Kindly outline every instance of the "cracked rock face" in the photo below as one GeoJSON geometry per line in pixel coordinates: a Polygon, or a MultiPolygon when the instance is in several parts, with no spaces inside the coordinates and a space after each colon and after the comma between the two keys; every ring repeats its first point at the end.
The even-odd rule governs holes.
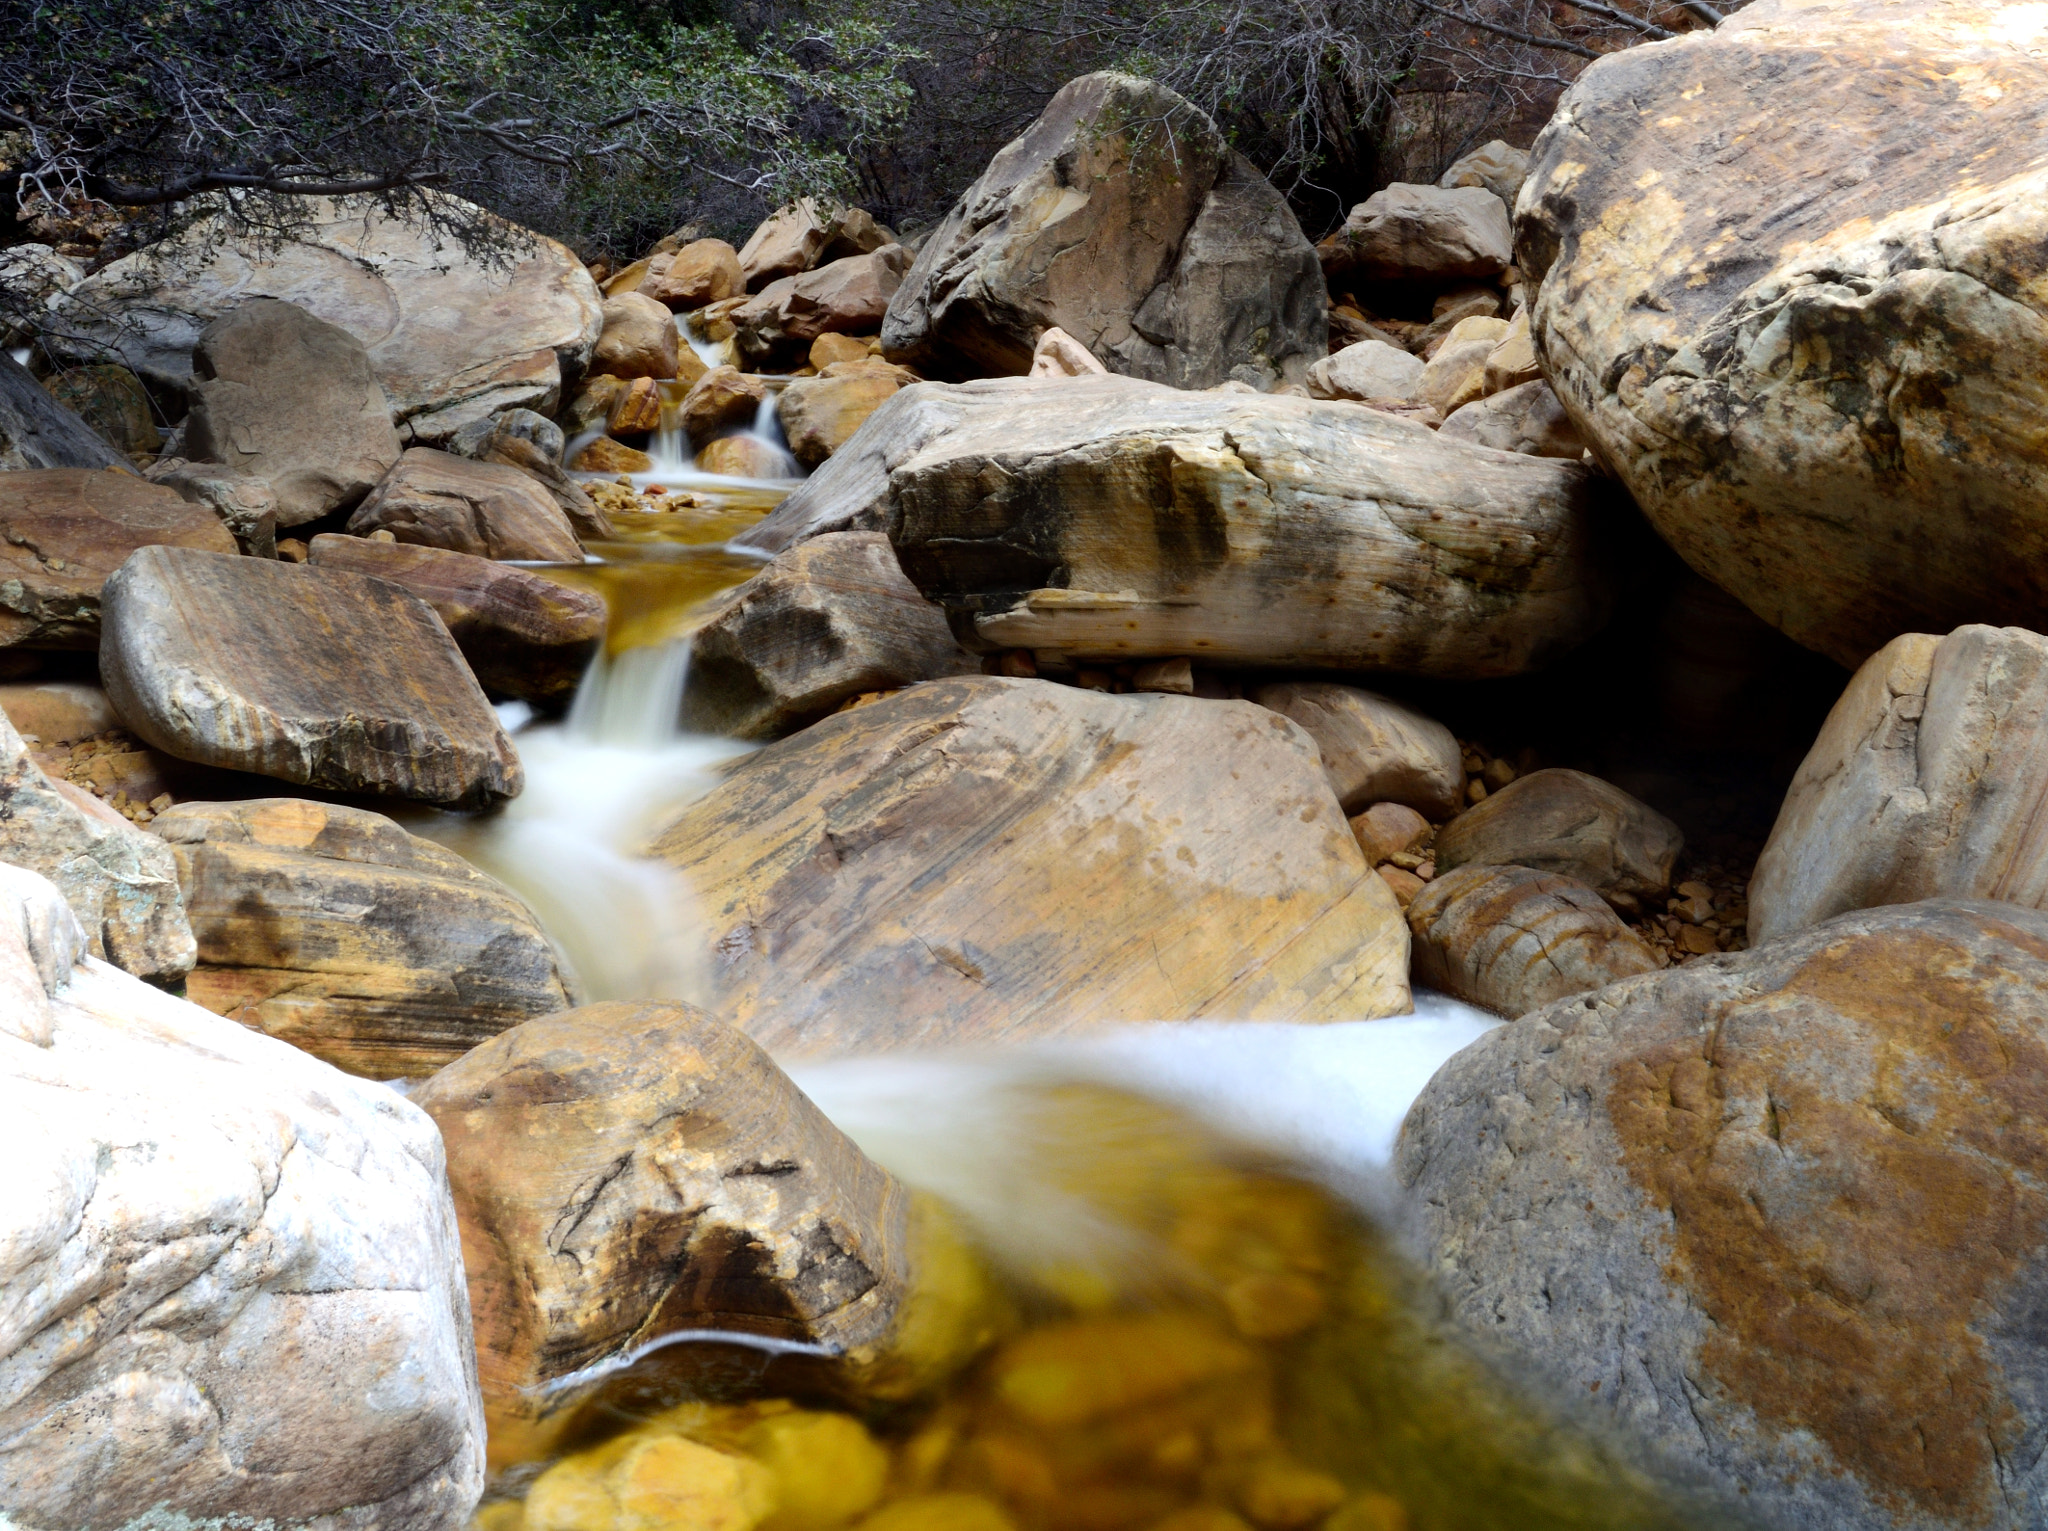
{"type": "Polygon", "coordinates": [[[482,1489],[484,1436],[456,1221],[433,1122],[389,1089],[346,1077],[311,1057],[84,958],[82,934],[49,883],[8,867],[0,880],[0,1140],[9,1170],[0,1201],[0,1521],[27,1531],[113,1531],[136,1524],[226,1523],[292,1531],[458,1531],[482,1489]]]}
{"type": "Polygon", "coordinates": [[[2048,1517],[2048,1346],[2040,1320],[2048,1289],[2048,915],[2006,904],[1933,901],[1858,912],[1745,953],[1710,958],[1552,1005],[1492,1032],[1450,1060],[1422,1092],[1403,1127],[1396,1157],[1432,1274],[1460,1321],[1556,1387],[1626,1425],[1665,1465],[1788,1531],[1891,1531],[2038,1526],[2048,1517]]]}
{"type": "Polygon", "coordinates": [[[1970,625],[1948,635],[1904,634],[1871,657],[1851,680],[1796,775],[1751,883],[1749,933],[1753,943],[1798,931],[1845,911],[1930,898],[1994,898],[2038,909],[2048,904],[2048,833],[2040,821],[2040,806],[2048,791],[2048,639],[2021,629],[1970,625]]]}
{"type": "Polygon", "coordinates": [[[998,153],[925,244],[891,302],[880,334],[890,357],[939,375],[1022,375],[1030,370],[1036,340],[1049,327],[1064,330],[1112,371],[1186,388],[1208,388],[1234,377],[1260,388],[1305,381],[1308,367],[1327,353],[1327,294],[1317,257],[1283,198],[1198,109],[1168,89],[1128,75],[1106,72],[1079,77],[1058,91],[1036,122],[998,153]]]}
{"type": "Polygon", "coordinates": [[[780,1055],[822,1054],[1045,1036],[1101,1022],[1208,1018],[1307,1021],[1374,1018],[1409,1011],[1407,930],[1388,886],[1368,868],[1325,776],[1313,741],[1294,722],[1253,704],[1151,694],[1113,696],[1035,680],[964,677],[927,682],[821,722],[748,758],[659,837],[655,853],[689,878],[715,954],[716,1009],[780,1055]]]}
{"type": "MultiPolygon", "coordinates": [[[[604,1366],[674,1331],[721,1329],[853,1354],[875,1347],[889,1332],[905,1289],[909,1200],[906,1191],[841,1134],[751,1040],[685,1004],[601,1003],[519,1026],[478,1047],[423,1084],[412,1097],[437,1121],[445,1138],[472,1297],[494,1465],[520,1461],[543,1447],[591,1396],[604,1366]]],[[[702,1349],[671,1352],[685,1370],[702,1349]]]]}
{"type": "Polygon", "coordinates": [[[1538,142],[1519,203],[1518,252],[1542,282],[1533,319],[1544,372],[1582,432],[1624,480],[1657,529],[1695,568],[1800,642],[1853,666],[1902,631],[1946,631],[1962,620],[2035,621],[2048,588],[2048,164],[2048,16],[2035,7],[1961,0],[1760,0],[1714,30],[1609,56],[1585,71],[1538,142]]]}
{"type": "Polygon", "coordinates": [[[885,402],[849,442],[739,543],[776,550],[805,535],[850,528],[887,531],[910,580],[950,612],[956,630],[981,649],[1024,647],[1113,662],[1182,656],[1230,664],[1387,671],[1463,680],[1518,674],[1563,653],[1600,627],[1609,609],[1608,581],[1595,549],[1611,502],[1580,465],[1486,451],[1352,404],[1230,391],[1186,392],[1119,376],[912,385],[885,402]]]}

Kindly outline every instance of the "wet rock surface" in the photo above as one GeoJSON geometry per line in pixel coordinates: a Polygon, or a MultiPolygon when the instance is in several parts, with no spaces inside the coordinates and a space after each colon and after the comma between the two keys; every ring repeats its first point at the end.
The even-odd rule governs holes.
{"type": "Polygon", "coordinates": [[[1782,1526],[1884,1528],[2028,1524],[2048,1501],[2039,1444],[2047,1425],[2035,1404],[2048,1368],[2037,1327],[2048,1204],[2040,1179],[2048,920],[2010,904],[1935,901],[1854,913],[1743,954],[1711,958],[1553,1005],[1490,1034],[1452,1059],[1426,1087],[1404,1124],[1397,1160],[1437,1283],[1463,1322],[1641,1435],[1664,1461],[1782,1526]]]}

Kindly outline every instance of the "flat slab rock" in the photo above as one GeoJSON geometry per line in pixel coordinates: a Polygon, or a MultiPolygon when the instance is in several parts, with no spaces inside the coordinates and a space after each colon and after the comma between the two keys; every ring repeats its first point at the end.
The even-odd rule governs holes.
{"type": "MultiPolygon", "coordinates": [[[[307,227],[272,251],[226,227],[218,218],[200,219],[183,234],[103,267],[57,304],[82,361],[102,361],[107,347],[147,382],[174,393],[191,386],[193,348],[207,324],[252,296],[284,300],[348,331],[363,342],[401,432],[413,443],[437,444],[471,421],[518,407],[554,410],[566,376],[582,372],[601,330],[601,298],[583,266],[565,246],[506,225],[514,244],[505,267],[467,257],[458,241],[418,221],[389,217],[373,196],[359,199],[307,199],[307,227]]],[[[457,216],[490,216],[456,203],[457,216]]]]}
{"type": "Polygon", "coordinates": [[[100,658],[102,681],[121,718],[144,740],[177,757],[333,790],[396,796],[449,806],[483,806],[518,794],[524,776],[510,740],[433,608],[391,582],[343,572],[170,548],[145,548],[107,580],[100,658]]]}
{"type": "Polygon", "coordinates": [[[1305,1021],[1375,1018],[1409,1011],[1407,930],[1388,887],[1368,868],[1325,779],[1312,741],[1287,719],[1252,705],[1161,695],[1110,696],[1041,681],[965,677],[924,683],[817,724],[748,758],[659,837],[655,854],[688,877],[715,954],[716,1009],[769,1048],[791,1055],[1031,1038],[1110,1021],[1215,1018],[1305,1021]]]}
{"type": "Polygon", "coordinates": [[[1759,0],[1715,28],[1601,58],[1581,74],[1534,148],[1517,234],[1518,260],[1540,282],[1532,318],[1545,373],[1590,444],[1617,471],[1660,534],[1696,569],[1800,642],[1852,667],[1902,631],[1945,632],[1962,622],[2036,623],[2048,594],[2048,425],[2039,380],[2048,373],[2048,249],[2048,66],[2038,15],[1992,0],[1759,0]]]}
{"type": "Polygon", "coordinates": [[[291,798],[271,798],[232,803],[178,805],[157,816],[150,828],[171,853],[197,945],[197,965],[187,981],[186,996],[209,1010],[286,1041],[352,1074],[377,1079],[426,1076],[512,1025],[571,1007],[578,992],[534,914],[516,895],[453,853],[370,811],[291,798]]]}
{"type": "Polygon", "coordinates": [[[125,472],[65,468],[0,473],[0,645],[91,650],[99,639],[101,586],[137,548],[160,544],[232,554],[238,551],[234,538],[211,509],[184,501],[176,492],[125,472]]]}
{"type": "Polygon", "coordinates": [[[577,1377],[677,1329],[726,1329],[854,1352],[877,1346],[894,1326],[907,1284],[909,1193],[835,1128],[757,1046],[725,1023],[683,1004],[615,1001],[529,1022],[483,1044],[427,1081],[412,1098],[435,1119],[446,1142],[472,1296],[494,1467],[529,1459],[595,1396],[577,1377]]]}
{"type": "Polygon", "coordinates": [[[1467,679],[1511,675],[1539,665],[1598,630],[1610,606],[1598,535],[1612,504],[1581,466],[1480,450],[1353,404],[1233,391],[1187,392],[1116,376],[912,385],[883,403],[845,446],[737,543],[773,551],[818,531],[885,530],[909,578],[988,648],[1025,647],[1108,661],[1180,656],[1226,663],[1389,671],[1467,679]]]}
{"type": "Polygon", "coordinates": [[[455,1214],[433,1121],[403,1099],[83,956],[84,936],[49,882],[0,866],[0,1149],[8,1166],[8,1212],[0,1227],[0,1522],[24,1528],[106,1531],[149,1524],[230,1524],[299,1531],[370,1525],[395,1531],[460,1531],[483,1489],[484,1427],[455,1214]]]}
{"type": "Polygon", "coordinates": [[[2048,1342],[2037,1317],[2048,1302],[2048,1095],[2048,915],[2007,904],[1936,901],[1852,913],[1747,952],[1708,958],[1553,1005],[1491,1032],[1450,1060],[1422,1091],[1401,1130],[1395,1165],[1421,1236],[1423,1262],[1462,1323],[1562,1396],[1610,1416],[1667,1469],[1746,1507],[1740,1519],[1803,1531],[1941,1531],[2041,1524],[2048,1519],[2048,1342]]]}
{"type": "Polygon", "coordinates": [[[603,640],[609,613],[602,597],[499,562],[452,550],[324,533],[311,539],[308,561],[315,568],[344,571],[389,580],[425,600],[441,618],[487,694],[533,700],[559,700],[573,693],[603,640]]]}

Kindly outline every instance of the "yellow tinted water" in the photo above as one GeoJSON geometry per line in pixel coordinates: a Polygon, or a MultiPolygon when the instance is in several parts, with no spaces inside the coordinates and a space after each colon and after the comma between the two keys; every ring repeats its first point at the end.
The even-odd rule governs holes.
{"type": "Polygon", "coordinates": [[[1240,1152],[1164,1108],[1092,1085],[1022,1089],[1008,1108],[1029,1123],[1033,1162],[1009,1169],[1020,1192],[995,1237],[925,1243],[912,1291],[975,1317],[950,1332],[975,1336],[943,1383],[909,1399],[879,1399],[856,1378],[790,1380],[767,1369],[669,1374],[660,1385],[629,1384],[587,1407],[572,1450],[540,1471],[514,1471],[478,1515],[483,1531],[1370,1531],[1632,1531],[1729,1524],[1669,1496],[1583,1422],[1574,1423],[1488,1364],[1445,1324],[1420,1277],[1367,1218],[1284,1167],[1240,1152]]]}

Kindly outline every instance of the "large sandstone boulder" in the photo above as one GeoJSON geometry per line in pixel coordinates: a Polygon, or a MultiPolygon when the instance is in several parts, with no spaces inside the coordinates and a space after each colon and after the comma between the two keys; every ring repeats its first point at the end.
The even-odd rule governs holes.
{"type": "MultiPolygon", "coordinates": [[[[393,218],[373,198],[308,201],[308,226],[274,249],[233,229],[218,214],[201,218],[178,236],[111,263],[58,301],[56,309],[75,338],[52,342],[68,360],[99,361],[108,349],[154,387],[177,393],[192,387],[192,351],[207,324],[253,297],[291,302],[355,335],[366,347],[397,424],[411,443],[436,444],[470,421],[521,406],[552,413],[566,378],[582,372],[601,329],[600,295],[580,262],[563,245],[505,224],[506,260],[467,256],[458,239],[420,219],[393,218]]],[[[459,204],[448,209],[459,217],[490,217],[459,204]]]]}
{"type": "Polygon", "coordinates": [[[1461,405],[1444,421],[1439,433],[1442,437],[1492,449],[1574,461],[1582,460],[1586,443],[1549,386],[1538,379],[1461,405]]]}
{"type": "Polygon", "coordinates": [[[1360,688],[1325,682],[1285,682],[1262,685],[1251,691],[1248,699],[1294,720],[1315,740],[1328,778],[1344,812],[1353,815],[1380,801],[1398,803],[1438,820],[1451,818],[1464,803],[1463,751],[1448,728],[1409,707],[1360,688]]]}
{"type": "Polygon", "coordinates": [[[10,714],[0,714],[0,860],[48,878],[61,892],[84,932],[85,950],[140,978],[171,983],[190,970],[195,960],[195,941],[181,900],[175,864],[163,845],[88,793],[53,780],[38,767],[10,714]]]}
{"type": "Polygon", "coordinates": [[[1395,1165],[1423,1240],[1423,1259],[1458,1318],[1560,1396],[1580,1400],[1647,1441],[1663,1464],[1745,1506],[1748,1520],[1804,1531],[1939,1531],[2040,1525],[2048,1516],[2048,1342],[2038,1318],[2048,1298],[2048,1192],[2039,1173],[2048,1132],[2048,916],[2011,905],[1936,901],[1849,914],[1798,935],[1567,1000],[1489,1033],[1445,1064],[1418,1098],[1402,1129],[1395,1165]]]}
{"type": "Polygon", "coordinates": [[[574,985],[546,934],[521,899],[452,853],[371,812],[288,797],[221,804],[182,804],[157,815],[150,828],[172,851],[199,954],[185,993],[196,1003],[311,1053],[352,1074],[381,1079],[425,1076],[508,1027],[575,1003],[574,985]]]}
{"type": "Polygon", "coordinates": [[[1311,366],[1307,379],[1309,395],[1317,398],[1363,400],[1376,399],[1407,401],[1416,395],[1425,372],[1426,362],[1407,351],[1382,341],[1367,340],[1343,347],[1311,366]]]}
{"type": "Polygon", "coordinates": [[[1515,148],[1496,138],[1460,157],[1439,178],[1437,184],[1443,188],[1482,186],[1497,195],[1511,214],[1529,169],[1530,155],[1527,150],[1515,148]]]}
{"type": "Polygon", "coordinates": [[[856,695],[980,669],[956,642],[943,615],[904,578],[886,537],[872,532],[847,532],[810,539],[780,554],[759,574],[733,592],[718,614],[695,632],[680,713],[685,730],[748,739],[776,738],[816,721],[856,695]]]}
{"type": "Polygon", "coordinates": [[[276,525],[295,526],[356,505],[399,460],[400,446],[387,401],[362,342],[350,332],[290,303],[259,299],[238,306],[202,331],[192,357],[191,407],[182,450],[186,459],[220,464],[232,472],[265,481],[276,498],[276,525]]]}
{"type": "Polygon", "coordinates": [[[814,469],[849,441],[869,416],[915,375],[881,361],[831,363],[819,377],[793,379],[777,397],[777,414],[792,454],[806,469],[814,469]]]}
{"type": "Polygon", "coordinates": [[[813,532],[851,528],[887,531],[909,578],[985,648],[1030,648],[1114,661],[1184,655],[1231,664],[1403,672],[1455,678],[1511,675],[1540,665],[1599,629],[1609,601],[1598,558],[1601,489],[1582,468],[1443,442],[1425,428],[1347,404],[1231,391],[1185,392],[1119,377],[913,385],[884,403],[855,437],[738,543],[774,550],[813,532]]]}
{"type": "Polygon", "coordinates": [[[89,650],[99,642],[103,582],[137,549],[158,544],[230,554],[238,550],[233,536],[208,508],[186,502],[174,490],[148,483],[129,473],[67,468],[0,473],[0,645],[89,650]]]}
{"type": "Polygon", "coordinates": [[[1521,867],[1466,865],[1437,876],[1409,903],[1407,915],[1414,944],[1412,970],[1415,982],[1513,1018],[1557,1000],[1599,988],[1623,978],[1655,971],[1660,964],[1653,950],[1624,924],[1597,891],[1569,878],[1521,867]]]}
{"type": "Polygon", "coordinates": [[[332,790],[398,796],[449,806],[483,807],[518,794],[524,778],[514,749],[442,622],[427,603],[390,582],[355,574],[171,548],[145,548],[107,580],[100,658],[101,679],[120,716],[136,734],[172,756],[332,790]]]}
{"type": "Polygon", "coordinates": [[[1344,276],[1371,282],[1410,281],[1444,282],[1497,276],[1514,258],[1512,229],[1502,199],[1483,186],[1436,187],[1395,182],[1352,209],[1344,224],[1321,247],[1322,268],[1333,278],[1344,276]]]}
{"type": "Polygon", "coordinates": [[[1521,776],[1456,818],[1437,835],[1436,862],[1443,871],[1469,864],[1521,866],[1573,878],[1603,893],[1652,898],[1668,891],[1684,835],[1673,822],[1614,785],[1580,771],[1553,767],[1521,776]]]}
{"type": "Polygon", "coordinates": [[[1040,681],[966,677],[927,683],[823,721],[748,758],[659,837],[655,853],[689,878],[718,966],[716,1006],[757,1040],[783,1053],[814,1053],[1034,1037],[1102,1021],[1216,1018],[1307,1021],[1369,1018],[1407,1011],[1407,932],[1388,887],[1367,867],[1326,782],[1312,741],[1289,721],[1256,706],[1163,695],[1110,696],[1040,681]]]}
{"type": "Polygon", "coordinates": [[[312,566],[387,579],[423,599],[437,612],[486,693],[536,701],[562,701],[573,693],[603,640],[609,614],[603,597],[502,563],[449,550],[325,533],[311,540],[308,561],[312,566]]]}
{"type": "Polygon", "coordinates": [[[906,1288],[909,1196],[808,1101],[758,1046],[730,1026],[684,1004],[608,1002],[516,1026],[453,1062],[413,1094],[442,1130],[461,1227],[495,1467],[529,1458],[590,1394],[590,1375],[675,1331],[718,1329],[843,1352],[875,1349],[894,1324],[906,1288]]]}
{"type": "Polygon", "coordinates": [[[1207,388],[1234,377],[1260,387],[1299,382],[1327,349],[1327,297],[1315,255],[1284,200],[1199,110],[1167,89],[1127,75],[1100,72],[1075,80],[1058,92],[1035,123],[999,153],[922,247],[880,333],[890,356],[939,375],[1025,374],[1042,331],[1058,326],[1116,372],[1186,388],[1207,388]]]}
{"type": "Polygon", "coordinates": [[[0,1520],[15,1527],[97,1531],[156,1524],[461,1531],[483,1486],[484,1431],[459,1243],[438,1134],[429,1118],[384,1087],[354,1080],[309,1057],[79,955],[85,942],[48,882],[10,869],[0,883],[0,1149],[9,1168],[0,1249],[0,1520]]]}
{"type": "Polygon", "coordinates": [[[577,540],[584,542],[610,540],[616,533],[605,512],[596,505],[582,485],[571,479],[561,464],[565,440],[559,425],[529,410],[519,409],[472,423],[449,439],[446,449],[449,454],[518,469],[539,482],[561,510],[577,540]]]}
{"type": "Polygon", "coordinates": [[[801,356],[813,340],[826,333],[872,335],[878,330],[913,261],[911,253],[900,245],[890,245],[872,253],[849,257],[807,272],[773,282],[729,314],[741,352],[755,364],[801,356]]]}
{"type": "Polygon", "coordinates": [[[1750,885],[1749,928],[1752,943],[1790,934],[1847,911],[1932,898],[1998,899],[2037,909],[2048,905],[2048,850],[2038,810],[2048,790],[2048,639],[2022,629],[1966,626],[1947,636],[1903,634],[1866,661],[1836,704],[1793,781],[1750,885]]]}
{"type": "Polygon", "coordinates": [[[131,465],[73,411],[59,402],[5,349],[0,349],[0,472],[69,468],[131,470],[131,465]]]}
{"type": "Polygon", "coordinates": [[[670,256],[655,258],[636,290],[677,311],[691,311],[744,293],[745,279],[736,250],[719,239],[700,239],[683,246],[670,256]]]}
{"type": "Polygon", "coordinates": [[[678,374],[680,340],[673,315],[664,304],[637,291],[607,298],[602,305],[603,328],[590,360],[593,373],[629,379],[644,377],[669,380],[678,374]]]}
{"type": "Polygon", "coordinates": [[[476,461],[431,448],[409,448],[349,519],[348,532],[359,537],[386,530],[400,543],[447,549],[487,559],[582,563],[582,547],[564,511],[546,484],[520,469],[497,463],[476,461]]]}
{"type": "Polygon", "coordinates": [[[1903,631],[1944,632],[1965,621],[2037,623],[2048,592],[2048,417],[2039,382],[2048,370],[2048,196],[2048,66],[2037,16],[1991,0],[1759,0],[1713,30],[1609,56],[1585,70],[1536,147],[1519,223],[1523,264],[1543,281],[1532,310],[1545,373],[1595,449],[1614,466],[1659,532],[1698,570],[1800,642],[1852,666],[1903,631]]]}

